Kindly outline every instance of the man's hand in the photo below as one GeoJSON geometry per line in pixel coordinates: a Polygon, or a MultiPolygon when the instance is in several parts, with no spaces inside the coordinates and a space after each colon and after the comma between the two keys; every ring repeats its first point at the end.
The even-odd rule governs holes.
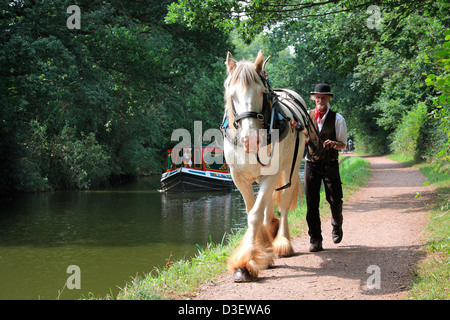
{"type": "Polygon", "coordinates": [[[337,141],[333,141],[329,139],[323,143],[324,148],[325,146],[326,150],[329,150],[331,148],[333,148],[337,150],[341,150],[345,148],[346,144],[342,142],[337,141]]]}

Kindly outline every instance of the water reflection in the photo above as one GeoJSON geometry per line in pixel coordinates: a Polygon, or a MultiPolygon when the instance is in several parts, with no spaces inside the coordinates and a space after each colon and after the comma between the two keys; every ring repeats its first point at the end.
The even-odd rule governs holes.
{"type": "Polygon", "coordinates": [[[162,196],[162,230],[170,230],[170,234],[164,236],[170,238],[176,236],[187,241],[191,239],[196,239],[203,243],[208,242],[210,236],[215,238],[214,242],[221,241],[221,233],[211,232],[218,228],[222,230],[232,231],[245,225],[246,221],[245,208],[238,192],[233,192],[229,193],[218,193],[205,195],[197,193],[164,193],[162,196]]]}
{"type": "Polygon", "coordinates": [[[247,226],[244,203],[238,191],[227,193],[158,193],[159,177],[142,179],[105,190],[82,192],[58,192],[21,195],[0,205],[0,299],[56,299],[68,276],[65,269],[72,264],[80,266],[82,282],[81,290],[64,290],[60,299],[76,299],[91,292],[104,297],[111,287],[117,293],[116,286],[123,286],[131,277],[151,271],[153,267],[163,265],[172,252],[173,259],[187,257],[197,252],[196,245],[204,246],[211,240],[216,243],[221,243],[224,233],[247,226]]]}

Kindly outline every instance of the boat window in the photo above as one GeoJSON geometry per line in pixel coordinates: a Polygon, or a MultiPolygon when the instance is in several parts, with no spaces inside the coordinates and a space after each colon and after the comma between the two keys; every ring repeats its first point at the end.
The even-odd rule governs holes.
{"type": "Polygon", "coordinates": [[[203,169],[202,161],[201,160],[202,158],[201,149],[194,149],[194,169],[201,170],[203,169]]]}
{"type": "Polygon", "coordinates": [[[166,170],[173,170],[177,168],[181,167],[181,161],[180,157],[181,157],[180,153],[181,149],[169,149],[167,155],[167,163],[166,170]],[[174,163],[172,160],[172,153],[174,153],[174,163]]]}
{"type": "Polygon", "coordinates": [[[208,170],[223,172],[227,172],[227,166],[224,158],[223,151],[205,150],[204,153],[204,159],[212,159],[217,160],[210,163],[207,162],[209,161],[205,161],[205,169],[208,170]]]}
{"type": "Polygon", "coordinates": [[[191,148],[183,148],[183,153],[182,157],[183,167],[191,168],[192,166],[192,157],[191,148]]]}

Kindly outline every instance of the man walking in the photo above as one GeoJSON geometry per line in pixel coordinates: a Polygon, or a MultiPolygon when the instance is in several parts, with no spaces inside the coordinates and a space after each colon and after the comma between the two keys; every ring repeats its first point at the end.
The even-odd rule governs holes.
{"type": "Polygon", "coordinates": [[[311,119],[308,130],[311,138],[307,144],[307,151],[304,176],[307,205],[307,220],[311,244],[309,250],[311,252],[323,251],[322,243],[321,226],[319,208],[321,183],[324,182],[325,191],[327,200],[330,205],[332,216],[331,223],[333,227],[332,235],[332,239],[335,244],[341,242],[343,235],[342,225],[343,221],[342,210],[342,184],[340,178],[338,158],[339,150],[346,148],[347,134],[347,130],[345,119],[338,113],[330,109],[329,102],[334,95],[329,85],[325,83],[318,83],[311,95],[311,99],[315,102],[316,108],[308,111],[311,119]]]}

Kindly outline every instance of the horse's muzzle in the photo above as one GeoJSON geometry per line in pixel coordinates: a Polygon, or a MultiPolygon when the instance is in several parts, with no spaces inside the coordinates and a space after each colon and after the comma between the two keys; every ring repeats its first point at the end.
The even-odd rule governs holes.
{"type": "Polygon", "coordinates": [[[260,145],[263,141],[263,137],[255,132],[247,132],[243,134],[242,134],[239,140],[242,146],[243,146],[246,153],[255,153],[259,151],[259,147],[260,145]]]}

